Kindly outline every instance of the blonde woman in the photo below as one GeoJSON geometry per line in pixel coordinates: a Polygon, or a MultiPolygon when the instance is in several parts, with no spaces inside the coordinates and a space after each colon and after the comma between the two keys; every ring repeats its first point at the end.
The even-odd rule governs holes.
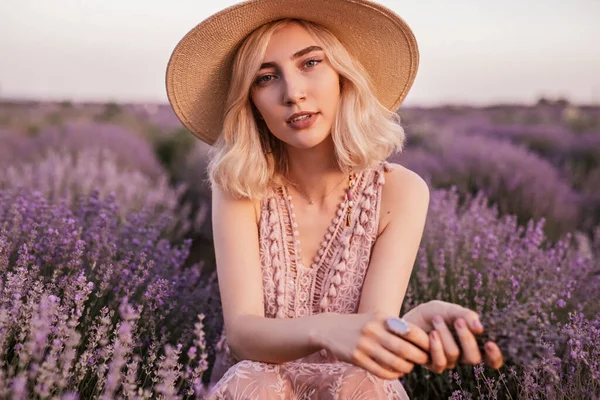
{"type": "Polygon", "coordinates": [[[482,360],[494,368],[502,366],[502,354],[492,342],[482,356],[473,335],[484,331],[475,312],[453,304],[433,300],[398,318],[425,224],[429,200],[428,186],[417,174],[401,166],[383,161],[395,151],[402,151],[405,136],[395,113],[415,79],[419,53],[411,30],[399,16],[377,4],[362,0],[255,0],[235,5],[205,20],[182,39],[172,55],[167,72],[167,91],[175,112],[190,131],[214,147],[209,166],[213,195],[213,233],[225,328],[221,369],[215,368],[210,399],[335,399],[408,398],[399,378],[419,364],[439,373],[460,363],[474,364],[482,360]],[[460,343],[455,342],[449,326],[455,327],[460,343]]]}

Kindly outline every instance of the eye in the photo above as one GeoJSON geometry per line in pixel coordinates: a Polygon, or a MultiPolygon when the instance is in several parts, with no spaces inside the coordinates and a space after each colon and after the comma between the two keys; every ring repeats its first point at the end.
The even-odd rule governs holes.
{"type": "Polygon", "coordinates": [[[324,60],[320,59],[314,58],[312,58],[308,60],[307,60],[304,65],[307,67],[313,67],[317,65],[324,60]]]}
{"type": "Polygon", "coordinates": [[[257,78],[254,84],[263,85],[269,82],[273,79],[275,78],[275,76],[271,74],[266,74],[268,75],[263,75],[257,78]]]}

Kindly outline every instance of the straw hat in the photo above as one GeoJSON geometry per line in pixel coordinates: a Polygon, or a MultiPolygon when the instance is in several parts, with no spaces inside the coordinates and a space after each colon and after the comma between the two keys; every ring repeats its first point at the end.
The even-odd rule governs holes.
{"type": "Polygon", "coordinates": [[[392,111],[396,111],[412,86],[417,72],[419,57],[418,48],[413,32],[403,19],[386,7],[367,0],[251,0],[227,8],[208,18],[187,33],[176,46],[170,58],[166,72],[166,88],[169,101],[174,111],[185,127],[202,140],[213,145],[221,131],[224,107],[228,91],[234,55],[245,38],[263,24],[286,18],[303,19],[317,23],[330,30],[363,65],[369,73],[374,86],[375,93],[382,104],[392,111]]]}

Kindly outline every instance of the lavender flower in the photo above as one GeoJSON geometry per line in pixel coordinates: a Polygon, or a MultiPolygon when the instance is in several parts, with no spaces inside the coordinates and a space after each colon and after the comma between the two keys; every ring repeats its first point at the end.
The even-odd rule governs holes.
{"type": "MultiPolygon", "coordinates": [[[[17,355],[16,367],[3,372],[7,384],[6,391],[17,396],[26,395],[27,390],[22,388],[20,377],[26,374],[31,392],[43,398],[56,393],[76,393],[85,398],[100,396],[110,398],[123,392],[141,394],[149,399],[152,389],[147,378],[156,376],[157,370],[163,366],[161,391],[167,394],[181,389],[184,377],[170,367],[181,354],[170,353],[167,363],[162,353],[169,343],[177,342],[205,350],[207,346],[193,341],[199,332],[192,322],[198,314],[206,312],[210,319],[218,322],[217,301],[216,281],[213,274],[206,274],[199,265],[182,268],[189,252],[189,240],[175,246],[161,236],[168,221],[161,217],[154,223],[156,216],[144,210],[121,217],[114,197],[103,201],[96,193],[89,197],[82,197],[74,205],[52,204],[39,193],[32,193],[24,189],[0,190],[0,363],[17,355]],[[124,379],[121,374],[123,368],[129,371],[124,379]]],[[[194,372],[196,384],[206,366],[204,354],[194,372]]]]}
{"type": "Polygon", "coordinates": [[[179,344],[175,347],[168,345],[165,347],[165,355],[160,357],[158,364],[159,368],[156,374],[158,383],[155,387],[156,392],[166,399],[179,399],[175,385],[180,376],[180,370],[182,366],[177,361],[181,352],[181,345],[179,344]]]}
{"type": "Polygon", "coordinates": [[[99,399],[106,400],[113,398],[116,391],[121,383],[121,370],[125,365],[129,356],[133,349],[134,344],[133,340],[136,322],[140,315],[138,311],[134,310],[132,306],[128,303],[128,299],[124,297],[119,308],[121,319],[123,320],[118,327],[113,346],[113,358],[109,365],[106,381],[103,392],[99,399]]]}
{"type": "MultiPolygon", "coordinates": [[[[436,141],[432,142],[429,149],[439,161],[435,164],[430,162],[413,165],[428,168],[435,166],[433,171],[414,169],[418,173],[432,178],[432,186],[440,188],[448,188],[454,185],[462,193],[476,195],[479,191],[497,205],[502,215],[517,215],[520,224],[525,224],[530,219],[546,218],[548,235],[555,239],[565,233],[573,230],[578,225],[581,200],[579,194],[573,191],[560,175],[553,165],[525,149],[506,142],[479,136],[456,135],[450,136],[438,135],[436,141]]],[[[402,155],[398,155],[397,160],[403,164],[402,155]]]]}
{"type": "MultiPolygon", "coordinates": [[[[532,220],[525,226],[518,225],[516,217],[508,215],[500,216],[497,207],[489,207],[487,198],[480,194],[461,203],[457,189],[453,187],[450,191],[442,190],[433,191],[424,235],[405,299],[403,312],[431,299],[439,299],[460,304],[480,313],[485,332],[478,340],[481,347],[486,340],[493,340],[499,345],[505,357],[506,368],[516,366],[519,372],[512,377],[492,371],[463,366],[458,367],[463,391],[480,396],[484,391],[493,399],[501,393],[517,393],[519,379],[524,369],[545,371],[545,376],[562,376],[550,362],[554,353],[563,354],[560,346],[573,337],[559,326],[568,312],[598,302],[592,291],[574,300],[574,292],[581,289],[579,282],[586,281],[598,262],[588,255],[581,254],[572,243],[572,234],[567,234],[555,243],[549,242],[543,232],[544,218],[536,222],[532,220]]],[[[404,378],[411,393],[421,393],[425,379],[421,371],[404,378]]],[[[428,381],[449,397],[457,387],[440,377],[428,381]]],[[[596,339],[590,336],[580,338],[581,343],[594,344],[596,339]]],[[[595,364],[590,364],[583,369],[593,376],[595,364]]],[[[553,383],[557,388],[564,384],[559,378],[553,383]]]]}
{"type": "Polygon", "coordinates": [[[119,171],[113,154],[107,150],[93,149],[83,149],[76,156],[66,153],[49,153],[43,158],[34,163],[8,167],[5,175],[0,178],[0,189],[29,189],[38,191],[55,204],[64,202],[72,206],[83,196],[88,196],[97,191],[101,197],[114,196],[120,207],[120,215],[123,217],[133,211],[145,210],[155,217],[169,219],[169,224],[164,230],[176,240],[202,225],[202,220],[190,221],[191,205],[182,203],[182,197],[186,189],[184,184],[172,189],[168,177],[164,174],[154,180],[139,171],[119,171]]]}
{"type": "MultiPolygon", "coordinates": [[[[190,266],[191,240],[183,240],[189,232],[200,233],[210,250],[210,224],[194,224],[209,220],[210,192],[206,172],[209,147],[198,142],[188,155],[169,164],[186,184],[173,188],[146,138],[118,125],[84,122],[85,118],[108,119],[113,115],[152,130],[151,139],[164,139],[181,125],[167,105],[65,105],[55,104],[16,105],[7,120],[16,132],[1,131],[0,165],[6,173],[0,177],[0,394],[5,397],[108,398],[175,398],[206,395],[202,379],[223,326],[216,277],[208,252],[198,251],[201,262],[190,266]]],[[[479,311],[486,331],[477,341],[494,340],[504,351],[506,367],[494,372],[480,364],[437,375],[419,368],[402,380],[413,398],[525,398],[587,399],[600,397],[600,338],[600,305],[596,299],[600,284],[600,199],[596,192],[598,137],[600,113],[583,107],[574,111],[560,102],[533,107],[498,106],[481,109],[449,106],[436,109],[403,108],[401,112],[411,147],[397,159],[426,178],[434,188],[427,224],[404,304],[405,311],[432,298],[455,302],[479,311]]]]}
{"type": "Polygon", "coordinates": [[[80,152],[94,149],[100,151],[108,151],[114,156],[115,166],[119,171],[138,171],[150,178],[160,177],[164,172],[153,152],[151,144],[141,136],[121,126],[112,124],[100,124],[87,121],[75,121],[66,122],[63,126],[53,126],[45,129],[32,138],[21,135],[0,134],[1,138],[8,139],[1,153],[4,157],[0,158],[2,166],[15,165],[22,163],[34,163],[46,157],[50,153],[67,154],[71,156],[77,156],[80,152]]]}

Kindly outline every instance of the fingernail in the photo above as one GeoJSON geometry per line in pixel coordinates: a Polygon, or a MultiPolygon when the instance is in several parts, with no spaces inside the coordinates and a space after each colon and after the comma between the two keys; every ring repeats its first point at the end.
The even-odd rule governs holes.
{"type": "Polygon", "coordinates": [[[439,315],[435,315],[433,319],[433,323],[436,325],[438,325],[442,324],[443,320],[439,315]]]}
{"type": "Polygon", "coordinates": [[[483,329],[483,327],[480,321],[478,320],[474,320],[472,324],[473,328],[478,329],[483,329]]]}
{"type": "Polygon", "coordinates": [[[431,339],[435,341],[437,340],[437,335],[436,331],[432,331],[431,334],[431,339]]]}
{"type": "Polygon", "coordinates": [[[463,328],[465,327],[465,323],[464,320],[460,319],[459,318],[456,322],[456,326],[459,328],[463,328]]]}

